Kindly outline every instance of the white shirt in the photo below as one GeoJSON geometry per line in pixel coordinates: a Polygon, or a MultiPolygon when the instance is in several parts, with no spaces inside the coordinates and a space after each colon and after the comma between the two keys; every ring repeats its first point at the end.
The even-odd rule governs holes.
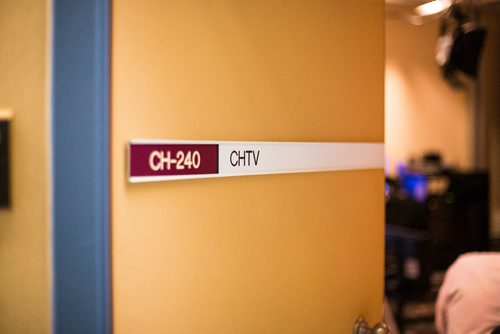
{"type": "Polygon", "coordinates": [[[436,326],[439,333],[446,334],[489,334],[495,327],[500,325],[500,253],[469,253],[461,256],[454,262],[447,272],[439,292],[436,304],[436,326]]]}

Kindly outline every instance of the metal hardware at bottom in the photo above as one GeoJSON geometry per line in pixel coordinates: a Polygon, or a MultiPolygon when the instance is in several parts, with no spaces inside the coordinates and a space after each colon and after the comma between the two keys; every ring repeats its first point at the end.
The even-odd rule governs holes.
{"type": "Polygon", "coordinates": [[[356,321],[354,325],[353,332],[353,334],[390,334],[389,328],[388,328],[387,324],[383,321],[377,324],[372,328],[370,328],[365,318],[361,317],[356,320],[356,321]]]}

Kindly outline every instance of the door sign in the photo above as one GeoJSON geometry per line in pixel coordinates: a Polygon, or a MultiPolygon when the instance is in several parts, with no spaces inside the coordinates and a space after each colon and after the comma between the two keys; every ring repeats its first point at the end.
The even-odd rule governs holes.
{"type": "Polygon", "coordinates": [[[162,140],[132,140],[129,144],[129,170],[128,177],[130,182],[147,182],[186,179],[271,174],[335,171],[346,170],[373,169],[384,168],[384,145],[380,143],[330,143],[308,142],[266,142],[192,141],[162,140]]]}

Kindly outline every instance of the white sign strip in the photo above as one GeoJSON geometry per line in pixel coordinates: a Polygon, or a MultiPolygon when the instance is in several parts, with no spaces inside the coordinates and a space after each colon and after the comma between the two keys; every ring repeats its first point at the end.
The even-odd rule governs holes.
{"type": "Polygon", "coordinates": [[[309,143],[243,143],[237,144],[225,143],[219,145],[219,174],[231,175],[264,174],[278,173],[307,172],[341,170],[378,168],[384,166],[383,145],[373,144],[309,143]]]}
{"type": "Polygon", "coordinates": [[[130,142],[129,167],[129,182],[144,182],[183,179],[272,174],[314,172],[384,168],[384,145],[380,143],[335,143],[281,142],[233,142],[157,140],[134,140],[130,142]]]}

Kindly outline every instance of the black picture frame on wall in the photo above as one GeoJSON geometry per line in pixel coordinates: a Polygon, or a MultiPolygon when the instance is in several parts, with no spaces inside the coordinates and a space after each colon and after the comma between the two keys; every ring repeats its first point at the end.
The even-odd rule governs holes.
{"type": "Polygon", "coordinates": [[[5,120],[0,120],[0,208],[9,208],[11,203],[10,202],[10,180],[9,157],[10,154],[9,149],[10,144],[9,141],[9,121],[5,120]]]}

